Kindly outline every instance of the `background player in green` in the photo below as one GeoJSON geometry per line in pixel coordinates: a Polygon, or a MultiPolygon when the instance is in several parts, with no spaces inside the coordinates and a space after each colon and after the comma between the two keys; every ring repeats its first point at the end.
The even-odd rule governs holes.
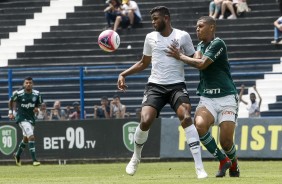
{"type": "Polygon", "coordinates": [[[16,121],[19,125],[22,130],[23,134],[23,139],[21,143],[19,145],[18,149],[16,153],[14,153],[14,157],[16,161],[16,165],[20,166],[21,164],[20,157],[27,144],[28,144],[30,153],[32,157],[34,167],[35,166],[39,166],[41,162],[38,162],[36,158],[35,145],[34,128],[35,122],[35,114],[38,110],[38,108],[43,101],[39,91],[33,89],[33,79],[30,77],[25,77],[23,85],[23,89],[15,91],[11,97],[9,103],[9,118],[11,119],[15,119],[16,121]],[[16,103],[17,108],[17,112],[16,117],[14,117],[13,112],[14,103],[16,103]]]}
{"type": "Polygon", "coordinates": [[[198,19],[196,27],[197,36],[200,41],[197,47],[197,51],[193,58],[186,56],[178,49],[173,45],[169,46],[167,53],[167,55],[182,61],[200,70],[200,82],[196,93],[201,96],[195,115],[195,124],[202,143],[210,153],[214,155],[220,162],[219,170],[215,177],[221,177],[225,176],[226,171],[228,168],[230,177],[239,177],[240,174],[238,164],[236,153],[236,149],[233,140],[234,133],[237,121],[238,103],[238,96],[237,91],[231,76],[227,53],[227,48],[223,40],[215,36],[216,22],[212,17],[205,16],[198,19]],[[220,129],[220,133],[219,137],[221,146],[224,150],[225,154],[220,151],[209,131],[210,127],[216,123],[218,123],[220,129]]]}

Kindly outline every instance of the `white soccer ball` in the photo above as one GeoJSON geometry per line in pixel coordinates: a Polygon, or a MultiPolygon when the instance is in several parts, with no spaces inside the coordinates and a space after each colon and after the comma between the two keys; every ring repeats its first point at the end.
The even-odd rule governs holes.
{"type": "Polygon", "coordinates": [[[120,43],[120,39],[119,34],[112,30],[105,30],[100,34],[98,39],[98,43],[101,49],[107,52],[112,52],[119,48],[120,43]]]}

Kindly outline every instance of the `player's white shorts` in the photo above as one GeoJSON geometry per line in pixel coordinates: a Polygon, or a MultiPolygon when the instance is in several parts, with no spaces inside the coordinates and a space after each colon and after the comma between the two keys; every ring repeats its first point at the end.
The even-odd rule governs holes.
{"type": "Polygon", "coordinates": [[[215,120],[214,124],[219,124],[224,121],[231,121],[237,124],[238,110],[238,95],[228,95],[228,96],[217,98],[209,98],[201,96],[200,99],[200,101],[196,109],[196,111],[197,111],[199,107],[205,107],[210,111],[213,116],[215,120]]]}
{"type": "Polygon", "coordinates": [[[24,136],[28,137],[28,138],[33,135],[34,135],[34,127],[30,122],[26,121],[23,121],[19,123],[20,128],[22,129],[23,135],[24,136]]]}

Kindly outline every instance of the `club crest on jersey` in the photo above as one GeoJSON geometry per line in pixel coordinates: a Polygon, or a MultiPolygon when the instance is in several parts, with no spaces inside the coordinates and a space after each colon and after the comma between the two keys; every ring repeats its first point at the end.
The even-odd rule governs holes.
{"type": "Polygon", "coordinates": [[[177,39],[172,39],[174,40],[170,40],[172,41],[172,45],[176,46],[174,47],[179,47],[179,40],[177,39]]]}
{"type": "Polygon", "coordinates": [[[36,97],[33,97],[32,100],[34,103],[36,101],[36,97]]]}

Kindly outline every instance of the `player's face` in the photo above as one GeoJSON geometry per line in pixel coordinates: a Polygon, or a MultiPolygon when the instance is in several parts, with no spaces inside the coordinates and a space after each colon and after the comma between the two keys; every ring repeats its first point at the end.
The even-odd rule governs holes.
{"type": "Polygon", "coordinates": [[[250,94],[250,99],[253,104],[256,100],[256,98],[255,94],[250,94]]]}
{"type": "Polygon", "coordinates": [[[165,30],[166,26],[165,18],[158,13],[160,12],[154,12],[151,16],[153,26],[156,31],[161,32],[165,30]]]}
{"type": "Polygon", "coordinates": [[[33,81],[31,80],[25,80],[23,86],[24,84],[24,89],[27,91],[31,91],[33,86],[33,81]]]}
{"type": "Polygon", "coordinates": [[[200,41],[206,41],[210,36],[212,30],[211,25],[208,24],[202,20],[199,20],[197,23],[196,28],[197,36],[200,41]]]}

